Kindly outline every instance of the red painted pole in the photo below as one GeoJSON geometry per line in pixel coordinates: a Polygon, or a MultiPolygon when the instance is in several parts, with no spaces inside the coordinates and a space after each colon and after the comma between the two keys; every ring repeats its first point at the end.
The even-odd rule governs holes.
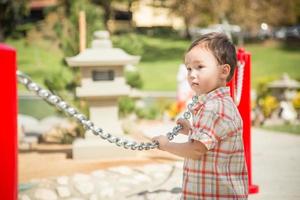
{"type": "Polygon", "coordinates": [[[18,172],[17,163],[17,105],[16,72],[16,51],[13,49],[3,44],[0,44],[0,64],[1,68],[0,89],[1,93],[2,93],[0,105],[1,109],[1,113],[0,117],[1,125],[0,144],[1,148],[1,168],[0,172],[1,182],[1,188],[0,193],[1,199],[12,200],[17,200],[17,170],[18,172]]]}
{"type": "Polygon", "coordinates": [[[231,87],[230,88],[230,94],[234,101],[235,99],[235,92],[236,78],[236,71],[235,69],[234,74],[231,80],[229,80],[231,81],[227,83],[227,86],[231,87]]]}
{"type": "Polygon", "coordinates": [[[242,86],[242,90],[240,102],[238,106],[241,116],[243,120],[243,136],[245,152],[246,161],[248,170],[249,186],[249,193],[258,193],[259,189],[258,185],[253,185],[252,180],[252,169],[251,148],[251,57],[250,53],[245,51],[242,47],[238,49],[237,57],[239,61],[245,62],[244,71],[243,81],[242,86]]]}

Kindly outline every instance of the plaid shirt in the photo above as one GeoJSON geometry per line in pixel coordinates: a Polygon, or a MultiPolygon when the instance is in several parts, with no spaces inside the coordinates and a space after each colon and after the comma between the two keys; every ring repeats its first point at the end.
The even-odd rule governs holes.
{"type": "Polygon", "coordinates": [[[196,140],[201,142],[207,147],[208,151],[197,160],[185,158],[184,162],[183,179],[182,194],[181,199],[188,200],[194,199],[209,200],[233,199],[237,200],[247,199],[248,195],[248,177],[244,154],[244,150],[242,136],[242,120],[237,109],[230,95],[228,87],[221,87],[205,95],[199,97],[199,102],[193,107],[193,123],[192,130],[189,136],[189,140],[196,140]]]}

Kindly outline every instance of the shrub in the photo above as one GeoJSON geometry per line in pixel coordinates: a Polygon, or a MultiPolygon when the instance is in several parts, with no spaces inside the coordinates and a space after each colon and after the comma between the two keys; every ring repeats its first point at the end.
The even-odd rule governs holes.
{"type": "Polygon", "coordinates": [[[150,106],[152,107],[139,108],[135,110],[137,111],[135,113],[137,114],[138,118],[143,119],[149,119],[151,120],[156,119],[159,113],[158,109],[154,106],[150,106]]]}
{"type": "Polygon", "coordinates": [[[297,92],[296,96],[292,99],[292,103],[294,107],[296,110],[300,110],[300,91],[298,92],[297,92]]]}
{"type": "Polygon", "coordinates": [[[47,88],[51,91],[53,92],[56,91],[64,90],[68,80],[61,76],[61,72],[57,71],[52,73],[51,73],[45,78],[44,83],[47,88]]]}
{"type": "Polygon", "coordinates": [[[142,39],[138,35],[131,33],[127,34],[118,35],[113,37],[112,38],[112,39],[114,46],[122,49],[128,53],[130,54],[137,55],[142,55],[144,52],[144,45],[142,39]]]}
{"type": "Polygon", "coordinates": [[[256,88],[257,96],[258,99],[265,97],[270,94],[270,92],[267,87],[267,84],[274,80],[274,78],[272,77],[263,77],[258,80],[258,84],[256,88]]]}
{"type": "Polygon", "coordinates": [[[126,83],[129,85],[134,88],[136,88],[141,89],[143,85],[143,83],[140,73],[137,71],[128,71],[125,73],[126,83]]]}
{"type": "Polygon", "coordinates": [[[270,117],[273,112],[278,108],[279,104],[277,100],[274,96],[269,95],[267,96],[266,97],[259,100],[259,105],[261,106],[262,110],[263,113],[265,117],[270,117]]]}
{"type": "Polygon", "coordinates": [[[119,99],[119,115],[122,117],[124,117],[131,113],[133,113],[135,109],[135,104],[134,100],[128,97],[123,97],[119,99]]]}

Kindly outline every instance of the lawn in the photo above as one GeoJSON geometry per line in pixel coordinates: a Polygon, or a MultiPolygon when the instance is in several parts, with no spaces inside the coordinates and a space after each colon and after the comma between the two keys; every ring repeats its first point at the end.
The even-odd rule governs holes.
{"type": "Polygon", "coordinates": [[[265,126],[260,127],[267,130],[271,130],[277,132],[284,132],[300,135],[300,125],[298,124],[299,125],[295,125],[283,124],[285,125],[281,125],[265,126]]]}
{"type": "Polygon", "coordinates": [[[246,45],[245,49],[252,54],[252,87],[255,89],[260,81],[269,80],[279,79],[284,72],[288,73],[291,77],[300,81],[300,46],[289,46],[286,44],[272,41],[274,42],[268,42],[264,44],[252,44],[246,45]]]}
{"type": "MultiPolygon", "coordinates": [[[[143,90],[156,90],[163,91],[176,90],[176,76],[179,64],[183,62],[183,55],[190,42],[189,41],[176,38],[156,37],[150,37],[139,34],[139,38],[142,43],[143,51],[141,62],[137,65],[142,77],[144,83],[143,90]]],[[[273,80],[280,77],[285,71],[293,78],[300,79],[300,46],[296,47],[292,47],[278,42],[268,42],[266,43],[245,45],[245,49],[251,53],[252,57],[252,87],[256,88],[260,81],[269,80],[273,80]]],[[[18,68],[33,77],[35,81],[42,84],[45,77],[50,73],[61,74],[64,79],[71,80],[71,73],[63,64],[63,53],[49,41],[43,40],[37,40],[30,43],[23,40],[8,40],[6,42],[17,49],[18,64],[18,68]]]]}
{"type": "MultiPolygon", "coordinates": [[[[47,76],[51,73],[61,74],[64,79],[71,80],[72,76],[69,70],[65,69],[67,68],[63,66],[63,54],[60,49],[59,49],[49,41],[45,40],[37,40],[29,42],[24,39],[16,40],[12,40],[10,39],[5,42],[17,50],[17,64],[18,69],[24,72],[29,75],[39,84],[44,85],[44,81],[47,76]]],[[[25,90],[20,84],[18,89],[25,90]]]]}
{"type": "MultiPolygon", "coordinates": [[[[138,65],[144,82],[143,90],[176,90],[176,75],[179,65],[183,60],[183,55],[190,42],[183,40],[160,38],[144,38],[146,48],[144,53],[142,56],[142,62],[138,65]]],[[[278,42],[265,42],[267,43],[245,45],[246,51],[250,52],[252,56],[252,87],[256,88],[261,81],[279,79],[284,72],[289,74],[293,78],[300,80],[300,46],[296,47],[291,47],[278,42]]]]}
{"type": "Polygon", "coordinates": [[[141,73],[142,78],[144,82],[143,90],[158,90],[162,91],[167,90],[176,90],[176,76],[179,65],[183,62],[183,56],[185,51],[189,44],[189,42],[185,40],[176,39],[160,38],[151,38],[147,37],[149,38],[144,38],[144,51],[141,62],[138,66],[141,73]]]}

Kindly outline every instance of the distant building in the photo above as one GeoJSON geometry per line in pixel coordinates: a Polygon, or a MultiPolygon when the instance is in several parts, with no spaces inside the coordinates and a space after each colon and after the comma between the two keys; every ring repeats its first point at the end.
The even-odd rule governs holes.
{"type": "Polygon", "coordinates": [[[52,6],[56,6],[58,4],[58,0],[30,0],[28,1],[30,13],[28,17],[27,16],[26,21],[35,22],[33,21],[38,21],[44,19],[44,9],[52,6]]]}
{"type": "Polygon", "coordinates": [[[154,0],[141,0],[136,2],[136,5],[134,5],[133,12],[133,20],[135,23],[137,28],[138,27],[156,27],[160,26],[171,27],[175,29],[176,29],[180,28],[184,26],[184,23],[182,18],[173,14],[171,14],[170,9],[165,7],[159,6],[154,6],[153,4],[154,0]]]}
{"type": "Polygon", "coordinates": [[[112,5],[113,9],[111,18],[108,23],[109,30],[112,32],[119,32],[131,30],[133,28],[141,28],[150,29],[154,27],[165,27],[173,29],[179,29],[185,26],[182,18],[173,14],[171,14],[170,9],[161,5],[156,5],[156,1],[150,0],[140,0],[133,3],[129,9],[128,5],[123,3],[115,3],[112,5]]]}

